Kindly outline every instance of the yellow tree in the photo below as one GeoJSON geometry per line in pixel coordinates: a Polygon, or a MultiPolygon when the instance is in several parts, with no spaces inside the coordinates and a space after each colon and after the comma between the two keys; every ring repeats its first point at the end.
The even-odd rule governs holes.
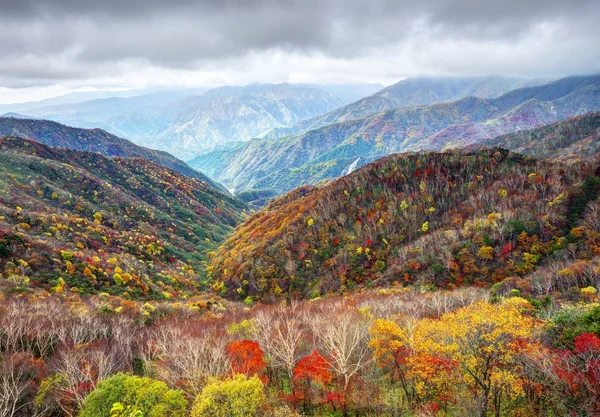
{"type": "Polygon", "coordinates": [[[399,381],[407,400],[410,402],[415,399],[415,392],[408,378],[407,371],[407,362],[411,354],[409,335],[405,328],[401,327],[394,321],[383,319],[377,319],[373,323],[369,331],[371,338],[368,346],[373,350],[373,356],[378,365],[389,372],[393,381],[399,381]]]}
{"type": "Polygon", "coordinates": [[[413,333],[413,343],[416,350],[434,355],[441,355],[458,364],[464,382],[473,396],[477,413],[480,417],[485,417],[491,406],[499,417],[503,400],[515,398],[523,394],[523,377],[518,359],[519,352],[527,346],[536,328],[536,321],[523,311],[531,307],[527,301],[519,298],[512,298],[498,304],[490,304],[486,302],[479,302],[444,315],[438,320],[425,319],[417,323],[413,333]]]}

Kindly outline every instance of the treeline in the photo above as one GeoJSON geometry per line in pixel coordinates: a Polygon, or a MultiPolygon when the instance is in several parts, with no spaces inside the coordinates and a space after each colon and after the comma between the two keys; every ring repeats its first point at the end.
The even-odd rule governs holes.
{"type": "Polygon", "coordinates": [[[76,294],[2,297],[0,305],[0,415],[4,417],[23,416],[146,416],[404,416],[563,416],[567,415],[592,416],[600,414],[600,306],[595,288],[586,287],[565,296],[529,300],[516,296],[490,298],[487,290],[463,289],[450,292],[419,292],[397,288],[347,297],[334,297],[312,302],[295,302],[249,309],[206,298],[175,302],[131,302],[107,295],[82,299],[76,294]]]}

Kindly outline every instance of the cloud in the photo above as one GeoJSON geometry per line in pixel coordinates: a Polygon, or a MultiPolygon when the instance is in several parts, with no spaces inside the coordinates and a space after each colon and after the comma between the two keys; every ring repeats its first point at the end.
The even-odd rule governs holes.
{"type": "Polygon", "coordinates": [[[292,81],[299,78],[311,82],[339,77],[341,81],[355,80],[376,81],[421,74],[474,74],[489,73],[531,76],[553,76],[600,71],[600,27],[597,23],[600,13],[600,2],[593,0],[511,0],[497,1],[465,0],[278,0],[114,0],[92,1],[70,0],[0,0],[0,82],[4,87],[19,88],[58,84],[68,87],[151,84],[222,83],[264,81],[265,76],[276,77],[267,81],[292,81]]]}

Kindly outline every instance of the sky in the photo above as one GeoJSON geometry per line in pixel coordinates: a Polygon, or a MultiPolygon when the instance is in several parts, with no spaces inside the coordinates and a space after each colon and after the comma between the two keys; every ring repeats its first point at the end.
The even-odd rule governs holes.
{"type": "Polygon", "coordinates": [[[231,85],[241,85],[256,82],[328,83],[371,82],[390,84],[406,77],[422,75],[498,75],[536,77],[553,77],[600,72],[600,0],[189,0],[0,0],[0,103],[31,101],[77,91],[231,85]]]}

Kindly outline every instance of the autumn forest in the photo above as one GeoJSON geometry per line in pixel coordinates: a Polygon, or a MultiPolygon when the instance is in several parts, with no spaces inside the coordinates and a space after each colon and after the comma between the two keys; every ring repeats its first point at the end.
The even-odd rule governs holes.
{"type": "MultiPolygon", "coordinates": [[[[0,118],[0,234],[0,417],[405,417],[600,416],[600,196],[600,116],[596,111],[546,123],[532,123],[538,113],[523,104],[524,88],[493,103],[518,101],[513,131],[496,137],[466,146],[354,158],[361,145],[340,150],[338,161],[352,162],[340,175],[307,170],[318,178],[283,194],[275,188],[227,189],[168,153],[150,150],[100,130],[77,129],[52,122],[11,117],[0,118]],[[524,120],[535,126],[525,130],[515,127],[524,120]]],[[[600,78],[564,81],[559,91],[584,84],[586,103],[600,91],[600,78]]],[[[396,133],[414,137],[420,118],[410,119],[411,128],[398,125],[396,133]]],[[[204,159],[222,163],[233,150],[224,148],[204,159]]],[[[374,148],[390,137],[361,137],[374,148]]],[[[529,104],[551,93],[539,86],[529,104]]],[[[377,119],[387,120],[396,113],[382,112],[377,119]]]]}

